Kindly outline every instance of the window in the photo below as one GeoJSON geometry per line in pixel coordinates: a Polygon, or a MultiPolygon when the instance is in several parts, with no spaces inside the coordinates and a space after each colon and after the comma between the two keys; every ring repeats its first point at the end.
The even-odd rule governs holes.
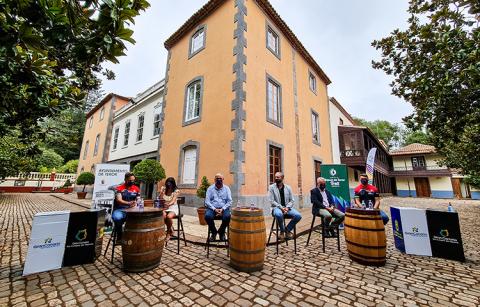
{"type": "Polygon", "coordinates": [[[100,112],[100,121],[103,120],[105,112],[105,107],[102,107],[101,111],[100,112]]]}
{"type": "Polygon", "coordinates": [[[315,180],[315,186],[316,184],[316,179],[319,177],[321,177],[321,166],[322,162],[320,161],[314,160],[314,164],[315,180]]]}
{"type": "Polygon", "coordinates": [[[90,129],[93,125],[93,114],[92,117],[90,119],[89,123],[89,127],[90,129]]]}
{"type": "Polygon", "coordinates": [[[154,117],[154,128],[153,135],[156,136],[160,134],[160,114],[155,114],[154,117]]]}
{"type": "Polygon", "coordinates": [[[128,146],[129,141],[130,127],[130,121],[127,121],[125,125],[124,138],[124,144],[122,145],[127,146],[128,146]]]}
{"type": "Polygon", "coordinates": [[[266,41],[267,49],[269,49],[274,55],[280,59],[280,40],[279,36],[273,29],[270,25],[267,25],[266,36],[266,41]]]}
{"type": "Polygon", "coordinates": [[[279,147],[273,145],[269,145],[269,184],[271,184],[275,182],[275,178],[274,177],[276,172],[281,172],[282,170],[282,149],[279,147]]]}
{"type": "Polygon", "coordinates": [[[189,54],[189,58],[193,57],[195,55],[205,48],[206,38],[206,26],[200,26],[198,30],[193,34],[190,40],[189,54]]]}
{"type": "Polygon", "coordinates": [[[144,119],[144,114],[140,114],[138,118],[137,133],[136,142],[138,142],[142,141],[143,137],[143,133],[144,119]]]}
{"type": "Polygon", "coordinates": [[[113,150],[116,150],[117,148],[118,143],[119,131],[119,127],[116,127],[114,131],[113,146],[113,150]]]}
{"type": "Polygon", "coordinates": [[[339,125],[344,125],[344,122],[342,118],[339,118],[339,125]]]}
{"type": "Polygon", "coordinates": [[[198,77],[188,84],[186,91],[185,105],[184,114],[184,119],[183,124],[184,126],[192,123],[200,121],[202,99],[203,89],[202,90],[203,84],[203,77],[198,77]]]}
{"type": "Polygon", "coordinates": [[[309,76],[309,82],[310,90],[312,90],[315,94],[317,91],[317,89],[316,78],[310,71],[309,76]]]}
{"type": "Polygon", "coordinates": [[[83,159],[84,160],[85,160],[87,156],[89,148],[89,142],[87,139],[87,143],[86,141],[84,150],[83,159]]]}
{"type": "Polygon", "coordinates": [[[181,183],[184,184],[195,184],[196,174],[197,152],[197,148],[194,146],[189,146],[183,149],[183,152],[184,150],[183,157],[184,157],[183,162],[182,179],[181,183]]]}
{"type": "Polygon", "coordinates": [[[81,173],[84,172],[84,168],[83,165],[80,171],[81,173]]]}
{"type": "Polygon", "coordinates": [[[94,147],[94,151],[93,155],[96,156],[98,152],[98,150],[100,139],[100,134],[97,134],[94,147]]]}
{"type": "Polygon", "coordinates": [[[416,156],[411,158],[412,162],[413,169],[425,169],[426,167],[425,159],[424,156],[416,156]]]}
{"type": "Polygon", "coordinates": [[[319,121],[318,114],[312,110],[311,116],[312,126],[312,135],[313,141],[314,143],[319,145],[320,143],[319,121]]]}
{"type": "Polygon", "coordinates": [[[278,82],[272,79],[271,77],[267,76],[267,120],[272,123],[281,127],[282,123],[281,95],[281,87],[278,82]]]}

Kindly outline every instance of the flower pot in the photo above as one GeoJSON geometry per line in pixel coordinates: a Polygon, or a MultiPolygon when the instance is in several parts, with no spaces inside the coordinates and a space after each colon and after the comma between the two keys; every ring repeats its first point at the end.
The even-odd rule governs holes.
{"type": "Polygon", "coordinates": [[[85,198],[87,194],[87,192],[77,192],[77,198],[80,199],[85,199],[85,198]]]}
{"type": "Polygon", "coordinates": [[[205,220],[205,215],[206,209],[203,207],[199,207],[201,208],[197,208],[197,212],[200,224],[201,225],[207,225],[206,221],[205,220]]]}

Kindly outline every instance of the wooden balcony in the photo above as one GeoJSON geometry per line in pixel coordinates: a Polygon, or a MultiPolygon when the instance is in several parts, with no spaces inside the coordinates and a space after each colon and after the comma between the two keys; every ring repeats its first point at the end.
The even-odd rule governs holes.
{"type": "Polygon", "coordinates": [[[391,176],[406,177],[418,177],[441,176],[451,176],[451,172],[449,168],[436,165],[435,166],[431,166],[413,167],[409,166],[405,167],[394,167],[393,171],[389,172],[391,176]]]}

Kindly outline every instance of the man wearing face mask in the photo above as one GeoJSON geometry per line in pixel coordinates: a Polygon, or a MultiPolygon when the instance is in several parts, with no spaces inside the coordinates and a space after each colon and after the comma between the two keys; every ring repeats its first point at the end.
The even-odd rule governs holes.
{"type": "Polygon", "coordinates": [[[275,182],[269,186],[268,193],[268,197],[271,204],[272,210],[272,214],[276,219],[280,229],[279,239],[282,240],[286,238],[289,239],[293,238],[293,232],[294,227],[301,219],[301,215],[298,211],[293,208],[294,204],[294,199],[291,187],[283,183],[284,178],[284,174],[281,172],[276,172],[275,175],[275,182]],[[288,225],[285,228],[284,219],[284,215],[292,218],[288,225]]]}
{"type": "MultiPolygon", "coordinates": [[[[373,205],[373,209],[379,209],[380,205],[380,199],[378,190],[375,186],[368,183],[368,176],[365,174],[360,174],[360,185],[357,186],[354,191],[355,195],[355,205],[360,208],[362,207],[362,201],[367,208],[370,201],[373,205]]],[[[387,215],[384,211],[380,210],[380,212],[384,225],[388,223],[389,219],[387,215]]]]}
{"type": "Polygon", "coordinates": [[[345,214],[336,208],[334,202],[333,198],[331,194],[326,188],[326,179],[322,177],[318,177],[316,181],[317,183],[317,187],[311,190],[311,201],[313,205],[312,210],[312,215],[323,217],[325,225],[327,226],[327,231],[331,237],[336,235],[336,234],[334,229],[344,220],[345,214]]]}
{"type": "Polygon", "coordinates": [[[123,184],[116,187],[116,196],[114,204],[114,210],[112,214],[112,219],[114,223],[117,234],[117,239],[121,239],[122,231],[122,227],[125,221],[126,217],[126,213],[121,209],[133,208],[136,204],[136,197],[140,195],[140,191],[139,187],[135,185],[135,177],[133,173],[127,172],[125,175],[125,181],[123,184]]]}
{"type": "Polygon", "coordinates": [[[222,174],[218,173],[215,176],[215,183],[208,188],[206,192],[205,203],[206,207],[205,218],[211,232],[210,242],[215,240],[218,233],[220,241],[225,241],[225,232],[230,220],[230,209],[232,202],[231,192],[228,186],[224,185],[223,182],[224,178],[222,174]],[[222,222],[220,227],[217,231],[214,221],[215,216],[222,216],[222,222]]]}

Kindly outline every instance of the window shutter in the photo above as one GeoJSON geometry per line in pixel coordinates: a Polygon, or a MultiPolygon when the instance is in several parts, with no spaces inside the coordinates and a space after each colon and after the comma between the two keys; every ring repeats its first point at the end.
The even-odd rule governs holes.
{"type": "Polygon", "coordinates": [[[184,184],[194,184],[195,182],[196,157],[197,153],[195,148],[189,148],[184,151],[184,165],[183,169],[182,180],[184,184]]]}

